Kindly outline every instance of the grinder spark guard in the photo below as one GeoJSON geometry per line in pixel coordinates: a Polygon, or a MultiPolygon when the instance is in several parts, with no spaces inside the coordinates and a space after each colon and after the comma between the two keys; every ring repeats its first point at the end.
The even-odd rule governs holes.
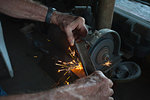
{"type": "Polygon", "coordinates": [[[109,75],[108,77],[118,81],[127,81],[135,79],[139,77],[141,73],[140,67],[136,64],[133,62],[122,62],[120,50],[121,44],[121,40],[119,35],[116,31],[108,29],[102,29],[98,31],[96,29],[94,32],[90,31],[85,38],[81,42],[77,43],[75,43],[77,49],[86,75],[88,75],[95,71],[96,70],[100,70],[104,73],[109,75]],[[109,66],[104,65],[107,61],[111,62],[111,65],[109,66]]]}

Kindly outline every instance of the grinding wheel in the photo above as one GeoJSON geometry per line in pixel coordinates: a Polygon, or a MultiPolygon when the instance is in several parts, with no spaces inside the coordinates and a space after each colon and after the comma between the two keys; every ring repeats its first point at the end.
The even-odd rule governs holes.
{"type": "Polygon", "coordinates": [[[104,66],[101,65],[104,64],[104,63],[112,58],[112,54],[114,49],[114,43],[112,39],[105,39],[100,41],[96,44],[98,45],[96,45],[92,48],[91,48],[90,52],[91,50],[90,55],[91,59],[93,63],[97,70],[99,70],[103,68],[104,66]]]}

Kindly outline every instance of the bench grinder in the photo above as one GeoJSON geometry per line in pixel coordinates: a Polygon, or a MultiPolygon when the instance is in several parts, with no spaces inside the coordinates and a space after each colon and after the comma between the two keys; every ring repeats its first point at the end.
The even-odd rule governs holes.
{"type": "Polygon", "coordinates": [[[77,43],[75,43],[75,45],[78,51],[80,58],[81,61],[85,72],[87,76],[96,70],[101,70],[106,75],[111,78],[115,80],[129,80],[134,79],[140,76],[141,72],[140,68],[136,63],[132,62],[122,62],[121,55],[120,51],[121,41],[120,37],[118,33],[112,30],[108,29],[102,29],[98,31],[96,30],[93,32],[90,31],[85,38],[83,38],[81,42],[77,43]]]}

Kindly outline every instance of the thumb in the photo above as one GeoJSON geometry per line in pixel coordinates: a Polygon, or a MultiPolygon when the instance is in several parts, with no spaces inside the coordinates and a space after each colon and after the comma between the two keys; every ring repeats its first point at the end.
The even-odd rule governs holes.
{"type": "Polygon", "coordinates": [[[66,31],[67,38],[70,45],[73,46],[74,44],[75,39],[74,38],[73,33],[71,29],[72,28],[67,28],[66,31]]]}

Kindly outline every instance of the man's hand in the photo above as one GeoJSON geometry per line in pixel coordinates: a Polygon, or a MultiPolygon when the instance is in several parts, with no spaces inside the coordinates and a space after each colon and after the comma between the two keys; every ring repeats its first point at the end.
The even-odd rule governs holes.
{"type": "MultiPolygon", "coordinates": [[[[45,20],[48,8],[45,6],[35,2],[32,0],[0,0],[0,12],[13,17],[18,18],[34,20],[38,21],[45,22],[45,20]]],[[[87,34],[87,30],[85,25],[85,21],[84,18],[80,17],[72,16],[68,14],[63,13],[55,11],[54,11],[51,18],[51,23],[58,25],[61,29],[63,31],[66,33],[68,40],[71,46],[75,45],[74,44],[75,39],[77,39],[81,36],[85,36],[87,34]]]]}
{"type": "Polygon", "coordinates": [[[80,79],[75,82],[75,83],[61,87],[48,91],[41,92],[37,93],[27,94],[14,95],[10,96],[6,96],[0,97],[0,100],[113,100],[113,98],[111,97],[113,94],[113,90],[111,88],[113,84],[112,81],[107,78],[101,71],[96,71],[98,72],[95,72],[91,75],[80,79]]]}
{"type": "Polygon", "coordinates": [[[55,90],[55,91],[57,95],[54,96],[54,100],[58,100],[55,98],[60,98],[62,100],[113,100],[113,98],[111,97],[113,94],[113,90],[111,88],[113,85],[112,81],[107,78],[101,71],[96,71],[98,72],[95,72],[91,75],[87,77],[83,78],[82,78],[78,80],[73,84],[71,84],[68,86],[61,87],[55,90]]]}
{"type": "Polygon", "coordinates": [[[85,27],[85,22],[84,18],[80,17],[74,16],[67,14],[55,11],[56,12],[53,12],[51,19],[51,23],[58,25],[61,29],[61,30],[65,32],[67,36],[67,38],[71,46],[75,45],[74,44],[74,41],[77,39],[79,39],[79,37],[83,37],[86,36],[87,32],[88,32],[86,26],[85,27]]]}

